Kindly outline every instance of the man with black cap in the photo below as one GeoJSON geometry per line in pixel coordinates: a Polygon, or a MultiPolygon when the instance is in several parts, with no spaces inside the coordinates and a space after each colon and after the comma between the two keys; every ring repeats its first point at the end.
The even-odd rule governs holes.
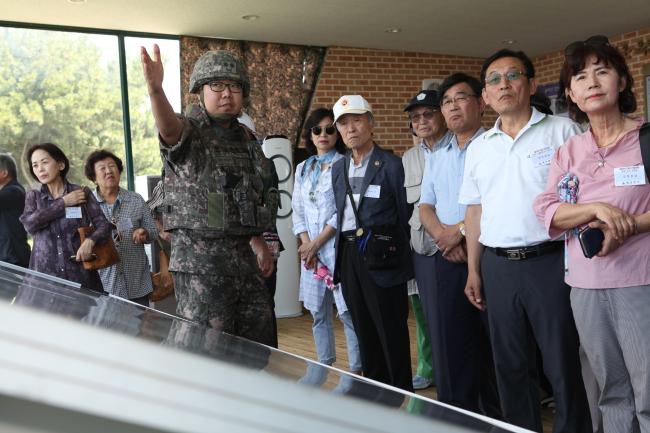
{"type": "Polygon", "coordinates": [[[410,100],[404,111],[408,113],[410,128],[417,144],[403,154],[402,163],[404,167],[407,202],[415,206],[409,222],[411,229],[411,247],[413,251],[413,259],[415,278],[408,282],[409,295],[416,320],[416,331],[418,364],[413,383],[414,389],[425,389],[433,384],[433,362],[430,341],[425,320],[432,313],[423,310],[418,291],[429,291],[434,279],[433,255],[439,249],[420,221],[418,206],[420,198],[422,178],[426,159],[449,139],[445,122],[440,110],[438,93],[434,90],[422,90],[410,100]]]}

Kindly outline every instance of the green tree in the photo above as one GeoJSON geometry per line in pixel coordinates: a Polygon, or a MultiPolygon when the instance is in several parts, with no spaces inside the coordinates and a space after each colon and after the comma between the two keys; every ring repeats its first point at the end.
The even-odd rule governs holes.
{"type": "MultiPolygon", "coordinates": [[[[35,184],[29,173],[29,166],[25,158],[25,151],[34,143],[52,142],[60,146],[72,163],[68,179],[75,183],[89,184],[82,172],[84,159],[91,151],[101,148],[112,151],[124,160],[124,146],[117,38],[113,36],[105,36],[106,40],[115,39],[114,51],[101,47],[85,34],[26,29],[0,28],[0,141],[0,150],[11,152],[19,164],[19,179],[24,185],[35,184]]],[[[127,65],[135,174],[159,174],[161,165],[158,149],[157,133],[150,110],[139,57],[133,56],[127,65]]],[[[126,172],[122,177],[122,184],[126,186],[126,172]]]]}
{"type": "Polygon", "coordinates": [[[159,148],[158,134],[153,117],[139,56],[127,57],[127,74],[132,142],[134,165],[134,170],[137,175],[159,175],[162,166],[159,148]]]}
{"type": "Polygon", "coordinates": [[[106,62],[101,59],[101,50],[84,35],[70,33],[16,29],[1,29],[0,34],[0,54],[3,60],[0,65],[0,135],[3,145],[19,161],[21,181],[31,180],[25,154],[28,147],[35,143],[52,142],[60,146],[70,160],[71,166],[69,178],[72,182],[83,183],[83,162],[86,155],[96,148],[106,148],[123,156],[123,142],[119,76],[114,62],[106,62]]]}

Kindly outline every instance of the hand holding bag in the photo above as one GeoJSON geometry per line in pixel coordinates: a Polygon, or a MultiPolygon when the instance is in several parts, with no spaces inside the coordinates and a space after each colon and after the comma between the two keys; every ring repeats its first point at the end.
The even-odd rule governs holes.
{"type": "MultiPolygon", "coordinates": [[[[92,249],[93,258],[91,260],[82,262],[84,269],[89,270],[94,270],[106,268],[117,264],[120,260],[119,255],[116,249],[112,238],[109,236],[107,240],[95,244],[92,249]]],[[[83,206],[84,213],[88,221],[88,226],[82,226],[77,229],[79,234],[81,243],[93,233],[95,228],[89,215],[86,206],[83,206]]],[[[87,195],[90,194],[90,190],[87,188],[83,188],[87,195]]]]}
{"type": "Polygon", "coordinates": [[[153,290],[149,295],[149,300],[153,302],[161,301],[174,293],[174,284],[172,276],[168,269],[169,263],[169,259],[163,248],[162,243],[158,240],[160,248],[159,254],[160,272],[152,275],[153,290]]]}

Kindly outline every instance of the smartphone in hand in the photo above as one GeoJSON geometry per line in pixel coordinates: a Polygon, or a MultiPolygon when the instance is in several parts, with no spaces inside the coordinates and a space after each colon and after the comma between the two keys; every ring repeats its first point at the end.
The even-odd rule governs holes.
{"type": "Polygon", "coordinates": [[[602,249],[604,238],[604,234],[602,230],[597,228],[592,228],[588,226],[582,229],[581,229],[578,235],[579,240],[583,253],[585,257],[590,259],[598,253],[602,249]]]}

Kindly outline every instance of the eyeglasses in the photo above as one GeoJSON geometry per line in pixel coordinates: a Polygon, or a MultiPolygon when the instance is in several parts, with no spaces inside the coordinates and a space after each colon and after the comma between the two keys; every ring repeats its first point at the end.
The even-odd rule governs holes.
{"type": "Polygon", "coordinates": [[[588,46],[591,47],[605,46],[610,45],[610,43],[607,37],[602,35],[595,35],[583,41],[577,41],[573,42],[566,46],[565,51],[564,49],[565,56],[570,56],[574,54],[577,49],[588,46]]]}
{"type": "Polygon", "coordinates": [[[474,94],[467,94],[460,92],[453,97],[444,98],[442,101],[441,106],[446,109],[448,109],[457,104],[459,105],[468,103],[470,97],[478,97],[474,94]]]}
{"type": "Polygon", "coordinates": [[[311,128],[311,133],[317,136],[320,136],[323,130],[324,130],[327,135],[331,135],[335,134],[336,130],[335,126],[331,125],[329,125],[324,128],[320,126],[315,126],[311,128]]]}
{"type": "Polygon", "coordinates": [[[492,73],[489,77],[487,77],[485,81],[487,85],[491,86],[498,85],[504,77],[508,82],[516,81],[520,79],[525,73],[521,71],[512,70],[507,72],[503,75],[497,72],[492,73]]]}
{"type": "Polygon", "coordinates": [[[421,113],[415,114],[409,114],[409,120],[413,123],[418,123],[422,120],[424,119],[429,120],[433,118],[435,114],[438,110],[428,110],[421,113]]]}
{"type": "Polygon", "coordinates": [[[241,93],[243,89],[243,85],[240,83],[236,83],[213,82],[209,83],[210,89],[214,92],[223,92],[227,87],[231,93],[241,93]]]}

